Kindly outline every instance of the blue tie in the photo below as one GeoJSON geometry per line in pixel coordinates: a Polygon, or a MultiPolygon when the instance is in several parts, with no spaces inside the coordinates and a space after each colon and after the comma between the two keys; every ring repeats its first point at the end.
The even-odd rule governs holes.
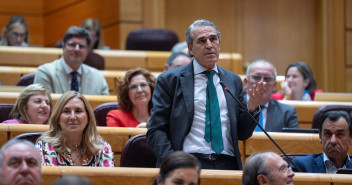
{"type": "Polygon", "coordinates": [[[219,105],[216,89],[213,80],[214,71],[207,71],[205,72],[208,78],[206,94],[206,114],[205,129],[205,133],[204,138],[207,142],[211,142],[212,148],[217,154],[219,154],[224,150],[223,143],[221,127],[221,123],[219,105]]]}
{"type": "Polygon", "coordinates": [[[71,90],[73,90],[79,92],[79,86],[77,77],[78,73],[77,71],[73,71],[72,73],[71,71],[72,76],[71,85],[71,90]]]}
{"type": "MultiPolygon", "coordinates": [[[[260,105],[261,111],[259,115],[259,123],[264,129],[263,124],[263,115],[262,114],[264,113],[262,113],[265,108],[265,106],[260,105]]],[[[260,126],[256,126],[255,130],[253,131],[258,132],[262,132],[262,130],[258,127],[260,126]]]]}

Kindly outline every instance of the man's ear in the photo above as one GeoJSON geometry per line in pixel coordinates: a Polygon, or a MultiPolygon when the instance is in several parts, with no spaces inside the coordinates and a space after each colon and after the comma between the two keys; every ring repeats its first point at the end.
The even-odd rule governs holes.
{"type": "Polygon", "coordinates": [[[164,72],[168,70],[169,67],[168,64],[165,64],[164,67],[164,72]]]}
{"type": "Polygon", "coordinates": [[[322,134],[319,130],[319,141],[322,145],[322,141],[321,138],[322,134]]]}
{"type": "Polygon", "coordinates": [[[188,44],[187,47],[188,45],[188,50],[191,55],[193,56],[193,53],[192,46],[188,44]]]}
{"type": "Polygon", "coordinates": [[[155,178],[156,181],[158,185],[162,185],[163,184],[162,179],[159,173],[155,178]]]}
{"type": "Polygon", "coordinates": [[[268,177],[264,175],[261,174],[257,176],[257,180],[260,185],[268,185],[269,183],[270,182],[268,177]]]}

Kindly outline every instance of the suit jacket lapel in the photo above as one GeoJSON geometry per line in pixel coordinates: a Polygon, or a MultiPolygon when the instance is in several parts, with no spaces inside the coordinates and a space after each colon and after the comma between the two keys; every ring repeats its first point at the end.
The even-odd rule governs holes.
{"type": "Polygon", "coordinates": [[[190,64],[186,66],[184,71],[182,72],[181,73],[180,77],[181,89],[183,96],[184,94],[183,99],[185,103],[189,118],[192,122],[194,114],[194,86],[193,67],[193,62],[190,63],[190,64]]]}
{"type": "Polygon", "coordinates": [[[81,86],[81,93],[84,94],[91,91],[91,92],[94,91],[90,88],[92,88],[89,84],[93,82],[92,76],[88,74],[88,72],[86,66],[83,64],[81,65],[82,69],[81,86]]]}
{"type": "Polygon", "coordinates": [[[326,173],[326,171],[324,163],[323,153],[322,152],[319,156],[314,158],[314,163],[312,172],[313,171],[315,173],[326,173]]]}
{"type": "MultiPolygon", "coordinates": [[[[231,127],[236,130],[234,123],[236,123],[236,119],[235,114],[231,114],[235,112],[236,112],[236,107],[239,107],[237,106],[235,101],[228,92],[227,92],[223,89],[226,101],[227,104],[231,127]]],[[[226,78],[225,72],[224,72],[222,68],[218,67],[220,81],[224,82],[224,83],[228,88],[233,95],[236,96],[235,88],[235,86],[230,78],[226,78]]]]}
{"type": "Polygon", "coordinates": [[[265,130],[270,130],[275,126],[274,123],[275,122],[273,118],[276,116],[274,116],[275,112],[275,108],[276,110],[275,104],[273,104],[271,99],[270,98],[269,103],[267,109],[265,128],[265,130]],[[271,124],[268,124],[269,123],[271,124]]]}
{"type": "MultiPolygon", "coordinates": [[[[67,74],[64,68],[63,64],[64,60],[62,56],[61,59],[56,62],[56,77],[59,82],[58,85],[60,89],[61,90],[56,90],[56,92],[65,92],[70,90],[70,85],[68,83],[68,79],[67,74]]],[[[57,88],[56,86],[55,88],[57,88]]]]}

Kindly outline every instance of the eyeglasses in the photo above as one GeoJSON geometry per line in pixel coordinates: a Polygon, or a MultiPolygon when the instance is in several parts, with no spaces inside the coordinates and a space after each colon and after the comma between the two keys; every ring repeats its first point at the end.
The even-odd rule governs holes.
{"type": "Polygon", "coordinates": [[[141,89],[145,89],[149,86],[150,82],[143,82],[139,84],[131,84],[128,86],[131,91],[136,91],[138,88],[139,86],[141,89]]]}
{"type": "Polygon", "coordinates": [[[19,37],[24,38],[26,35],[26,33],[23,33],[13,32],[12,31],[11,36],[15,38],[19,37]]]}
{"type": "Polygon", "coordinates": [[[279,173],[286,173],[293,170],[292,169],[292,168],[288,166],[283,166],[279,169],[279,173]]]}
{"type": "Polygon", "coordinates": [[[250,75],[250,78],[255,82],[259,82],[263,79],[264,82],[268,83],[272,83],[275,79],[274,77],[270,76],[266,76],[254,75],[250,75]]]}
{"type": "Polygon", "coordinates": [[[78,44],[79,48],[80,49],[86,49],[87,48],[87,44],[85,43],[77,43],[73,41],[68,41],[67,43],[67,47],[70,49],[75,49],[78,44]]]}

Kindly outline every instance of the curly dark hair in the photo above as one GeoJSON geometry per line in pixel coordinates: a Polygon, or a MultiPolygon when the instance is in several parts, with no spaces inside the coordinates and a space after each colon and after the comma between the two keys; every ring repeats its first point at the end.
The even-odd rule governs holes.
{"type": "MultiPolygon", "coordinates": [[[[128,70],[123,78],[115,78],[115,80],[117,88],[117,96],[119,104],[119,109],[120,109],[127,112],[131,112],[132,110],[132,106],[133,106],[128,94],[129,90],[129,85],[132,78],[136,76],[141,74],[142,75],[146,78],[146,80],[150,82],[149,86],[150,86],[151,91],[151,95],[153,94],[155,83],[155,76],[148,71],[148,70],[141,68],[134,68],[129,70],[128,70]]],[[[148,104],[148,112],[150,113],[151,110],[153,106],[152,102],[151,98],[148,104]]]]}

